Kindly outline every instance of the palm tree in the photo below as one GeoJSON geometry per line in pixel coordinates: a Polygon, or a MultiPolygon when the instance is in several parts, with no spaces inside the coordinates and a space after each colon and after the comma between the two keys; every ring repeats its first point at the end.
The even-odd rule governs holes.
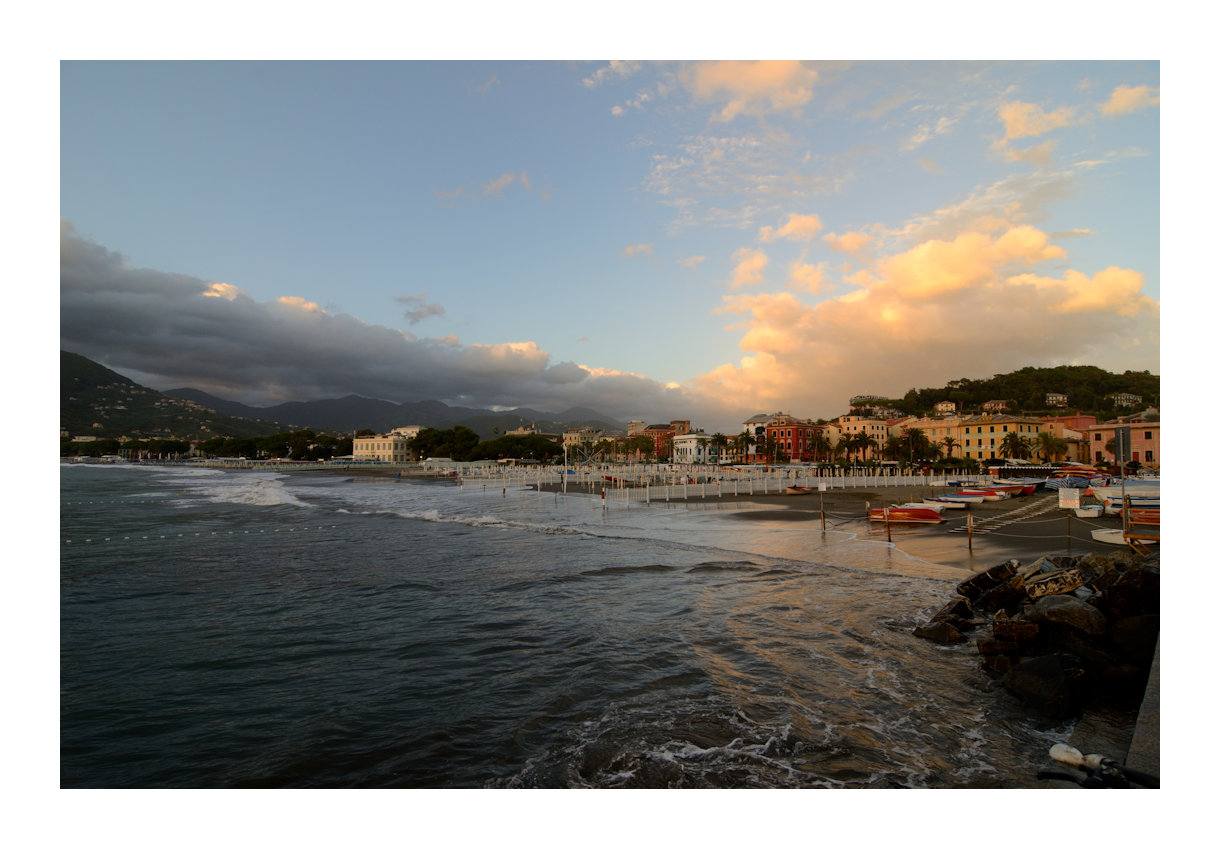
{"type": "Polygon", "coordinates": [[[715,432],[710,439],[711,446],[715,449],[716,455],[716,462],[719,463],[724,449],[727,447],[730,441],[726,435],[720,432],[715,432]]]}
{"type": "Polygon", "coordinates": [[[738,434],[732,439],[735,449],[740,455],[742,462],[748,462],[748,450],[751,446],[755,445],[757,441],[753,435],[747,432],[743,432],[738,434]]]}
{"type": "Polygon", "coordinates": [[[824,459],[828,458],[832,452],[833,448],[827,436],[822,433],[818,433],[809,440],[809,449],[815,460],[820,456],[824,459]]]}
{"type": "Polygon", "coordinates": [[[999,447],[999,452],[1002,457],[1007,458],[1028,458],[1030,451],[1030,443],[1018,433],[1014,431],[1009,433],[1003,438],[999,447]]]}
{"type": "Polygon", "coordinates": [[[951,436],[945,436],[941,442],[947,455],[948,459],[952,460],[953,454],[953,450],[956,446],[957,442],[955,438],[951,436]]]}
{"type": "Polygon", "coordinates": [[[1066,441],[1056,436],[1052,433],[1048,431],[1043,431],[1038,433],[1036,440],[1036,451],[1042,454],[1044,461],[1059,457],[1066,454],[1067,446],[1066,441]]]}

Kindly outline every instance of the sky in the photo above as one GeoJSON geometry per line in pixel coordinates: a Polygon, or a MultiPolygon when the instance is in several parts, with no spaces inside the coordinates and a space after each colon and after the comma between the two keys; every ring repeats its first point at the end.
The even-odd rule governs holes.
{"type": "Polygon", "coordinates": [[[256,405],[358,394],[397,402],[430,399],[471,407],[592,408],[621,420],[691,419],[697,427],[732,432],[759,411],[827,419],[844,413],[853,394],[900,396],[910,390],[1036,366],[1075,364],[1160,372],[1160,65],[1158,61],[773,60],[705,61],[64,61],[60,66],[60,345],[158,390],[189,386],[256,405]]]}

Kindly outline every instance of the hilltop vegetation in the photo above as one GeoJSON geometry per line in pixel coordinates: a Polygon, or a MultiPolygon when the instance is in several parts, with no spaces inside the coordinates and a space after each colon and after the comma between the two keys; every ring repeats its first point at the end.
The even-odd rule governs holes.
{"type": "Polygon", "coordinates": [[[142,386],[103,366],[77,354],[61,351],[60,381],[61,385],[60,425],[73,437],[86,436],[105,438],[136,436],[159,438],[206,439],[218,435],[246,438],[264,436],[284,429],[283,425],[273,422],[240,418],[219,413],[193,402],[170,397],[142,386]]]}
{"type": "Polygon", "coordinates": [[[886,403],[913,415],[931,414],[938,401],[956,401],[959,411],[981,411],[983,403],[993,400],[1008,400],[1015,409],[1031,414],[1060,414],[1071,412],[1096,415],[1100,419],[1112,417],[1124,411],[1104,396],[1114,393],[1130,393],[1143,398],[1137,409],[1160,406],[1160,377],[1145,371],[1115,374],[1094,366],[1065,366],[1045,368],[1026,367],[1014,372],[977,380],[965,378],[951,381],[943,388],[911,389],[902,397],[886,403]],[[1062,393],[1068,397],[1067,407],[1049,407],[1046,402],[1047,393],[1062,393]]]}

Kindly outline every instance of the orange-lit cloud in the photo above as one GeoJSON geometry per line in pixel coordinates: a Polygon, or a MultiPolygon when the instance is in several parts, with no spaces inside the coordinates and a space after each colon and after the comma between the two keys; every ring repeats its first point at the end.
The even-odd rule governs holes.
{"type": "Polygon", "coordinates": [[[719,312],[736,317],[728,329],[740,335],[741,361],[720,366],[691,381],[692,390],[707,397],[759,409],[790,409],[797,415],[830,417],[845,412],[847,398],[864,391],[902,395],[909,389],[940,385],[953,378],[1001,373],[1025,366],[1069,362],[1096,363],[1108,368],[1155,368],[1159,341],[1159,304],[1142,293],[1143,276],[1129,269],[1109,268],[1094,274],[1069,269],[1054,275],[1032,270],[1042,262],[1062,262],[1067,254],[1036,228],[1025,226],[990,232],[965,232],[950,240],[929,240],[899,254],[884,257],[854,275],[858,290],[810,306],[791,292],[738,293],[725,296],[719,312]]]}
{"type": "Polygon", "coordinates": [[[732,259],[738,264],[735,266],[730,286],[735,289],[760,284],[763,280],[762,272],[768,263],[769,259],[765,253],[748,248],[740,248],[732,254],[732,259]]]}
{"type": "Polygon", "coordinates": [[[826,281],[826,268],[824,262],[816,265],[795,261],[788,265],[789,277],[787,284],[788,288],[813,294],[819,294],[829,291],[834,287],[826,281]]]}
{"type": "Polygon", "coordinates": [[[623,249],[620,256],[630,257],[638,254],[647,255],[651,255],[653,250],[653,244],[649,243],[641,243],[639,244],[631,245],[623,249]]]}
{"type": "Polygon", "coordinates": [[[219,282],[212,282],[207,290],[202,293],[205,297],[217,297],[232,301],[241,293],[240,289],[230,284],[219,282]]]}
{"type": "Polygon", "coordinates": [[[686,68],[681,75],[682,82],[690,91],[696,101],[707,102],[727,101],[718,114],[719,120],[730,121],[739,115],[761,116],[773,112],[784,112],[798,109],[812,98],[813,88],[818,73],[796,61],[720,61],[697,63],[686,68]]]}
{"type": "Polygon", "coordinates": [[[1035,104],[1018,101],[1006,104],[999,109],[999,115],[1005,126],[1005,141],[1031,136],[1040,135],[1058,128],[1071,125],[1076,119],[1075,109],[1068,107],[1061,107],[1052,111],[1045,111],[1035,104]]]}
{"type": "Polygon", "coordinates": [[[809,242],[824,227],[818,215],[806,215],[791,213],[786,223],[777,230],[769,226],[760,227],[759,240],[765,242],[771,242],[781,238],[793,241],[809,242]]]}
{"type": "Polygon", "coordinates": [[[1159,106],[1159,91],[1146,85],[1134,86],[1119,85],[1114,89],[1108,101],[1099,107],[1103,114],[1111,117],[1131,113],[1141,109],[1159,106]]]}
{"type": "Polygon", "coordinates": [[[834,233],[829,233],[823,236],[823,241],[833,249],[842,252],[857,256],[869,245],[871,238],[868,234],[861,232],[849,232],[841,235],[834,233]]]}

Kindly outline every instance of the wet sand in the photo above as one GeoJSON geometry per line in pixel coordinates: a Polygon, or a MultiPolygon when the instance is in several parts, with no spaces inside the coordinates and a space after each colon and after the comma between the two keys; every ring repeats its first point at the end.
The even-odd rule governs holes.
{"type": "MultiPolygon", "coordinates": [[[[1092,529],[1122,527],[1119,517],[1079,518],[1058,506],[1058,492],[1045,492],[944,511],[945,522],[935,525],[886,524],[868,521],[868,509],[921,500],[924,496],[946,493],[945,487],[902,486],[874,488],[838,489],[794,495],[781,494],[691,495],[685,499],[671,497],[667,503],[720,504],[726,511],[739,507],[732,516],[743,521],[806,523],[821,530],[824,516],[826,530],[851,530],[864,538],[890,541],[904,553],[921,560],[973,572],[983,571],[1012,558],[1028,564],[1043,556],[1080,555],[1089,552],[1109,553],[1123,549],[1091,539],[1092,529]],[[974,529],[967,534],[968,516],[974,529]]],[[[542,491],[559,492],[559,484],[542,484],[542,491]]],[[[577,497],[594,497],[587,494],[568,493],[577,497]]]]}

